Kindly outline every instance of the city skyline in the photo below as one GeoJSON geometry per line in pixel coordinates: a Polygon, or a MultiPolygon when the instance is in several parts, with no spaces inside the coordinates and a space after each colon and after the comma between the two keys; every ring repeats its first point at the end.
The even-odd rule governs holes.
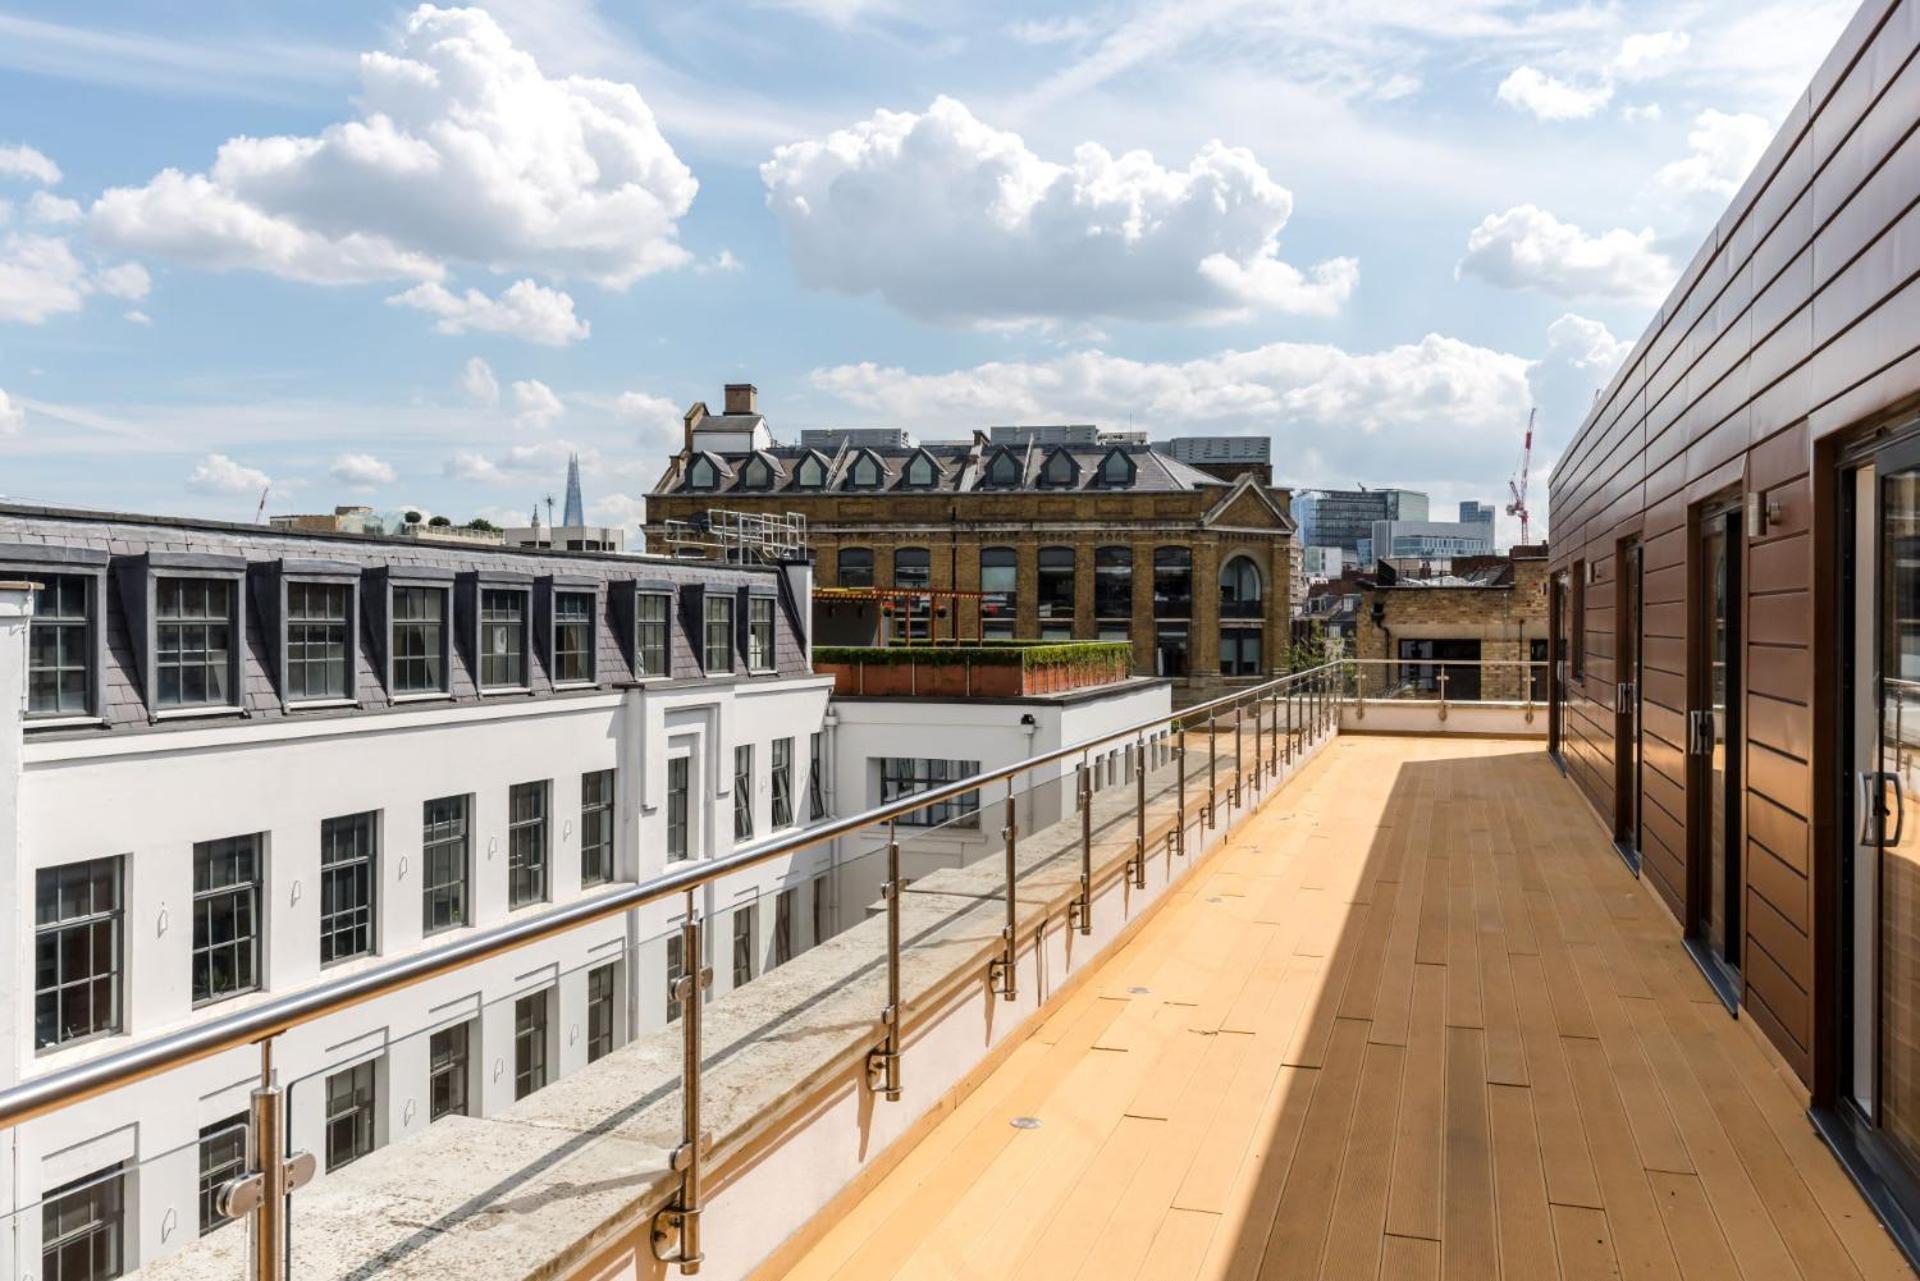
{"type": "Polygon", "coordinates": [[[974,6],[960,13],[874,0],[772,0],[643,17],[581,0],[538,7],[505,0],[474,11],[371,3],[275,15],[219,4],[161,27],[134,5],[105,6],[82,27],[51,5],[0,11],[0,282],[0,489],[7,497],[245,519],[269,485],[269,513],[354,502],[516,521],[578,451],[595,521],[629,524],[672,450],[684,406],[720,380],[755,380],[782,439],[810,427],[903,424],[930,438],[1009,421],[1091,421],[1153,434],[1259,433],[1274,439],[1277,484],[1415,486],[1441,504],[1502,495],[1530,404],[1541,404],[1541,478],[1844,21],[1847,6],[1534,7],[1483,0],[1313,16],[1249,5],[974,6]]]}

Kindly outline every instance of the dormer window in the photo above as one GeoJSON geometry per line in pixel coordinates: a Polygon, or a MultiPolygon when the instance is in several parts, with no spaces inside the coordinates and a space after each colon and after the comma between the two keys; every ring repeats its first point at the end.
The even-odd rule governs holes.
{"type": "Polygon", "coordinates": [[[848,488],[879,488],[884,473],[881,464],[873,454],[863,451],[855,460],[849,473],[848,488]]]}
{"type": "Polygon", "coordinates": [[[825,483],[826,466],[818,454],[810,453],[801,461],[796,470],[795,481],[796,487],[804,489],[818,489],[825,483]]]}
{"type": "Polygon", "coordinates": [[[1123,449],[1115,448],[1107,453],[1102,460],[1099,469],[1099,482],[1103,487],[1124,488],[1132,485],[1136,472],[1136,464],[1123,449]]]}
{"type": "Polygon", "coordinates": [[[934,485],[939,475],[939,469],[930,456],[923,449],[911,458],[905,470],[905,483],[909,486],[917,488],[928,488],[934,485]]]}
{"type": "Polygon", "coordinates": [[[717,488],[719,480],[718,469],[711,459],[704,456],[696,456],[688,467],[685,488],[692,490],[711,490],[717,488]]]}
{"type": "Polygon", "coordinates": [[[741,472],[741,487],[746,489],[763,490],[771,488],[774,478],[774,472],[770,463],[763,456],[755,455],[746,463],[741,472]]]}
{"type": "Polygon", "coordinates": [[[1042,485],[1048,487],[1070,487],[1075,483],[1078,473],[1078,463],[1065,449],[1055,449],[1047,458],[1043,465],[1040,480],[1042,485]]]}
{"type": "Polygon", "coordinates": [[[1015,487],[1020,484],[1022,472],[1021,465],[1009,450],[1001,449],[994,454],[988,463],[985,477],[987,485],[997,487],[1015,487]]]}

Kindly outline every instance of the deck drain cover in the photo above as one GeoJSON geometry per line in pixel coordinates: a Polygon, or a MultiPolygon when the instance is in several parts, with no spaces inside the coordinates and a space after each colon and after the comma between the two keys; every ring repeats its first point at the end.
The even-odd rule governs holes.
{"type": "Polygon", "coordinates": [[[1222,897],[1218,896],[1210,896],[1206,901],[1213,904],[1217,904],[1223,901],[1222,897]]]}
{"type": "Polygon", "coordinates": [[[1025,1130],[1033,1130],[1041,1127],[1041,1122],[1037,1117],[1027,1116],[1019,1116],[1012,1119],[1010,1123],[1013,1127],[1025,1130]]]}
{"type": "Polygon", "coordinates": [[[1150,994],[1151,989],[1146,986],[1131,986],[1128,990],[1129,994],[1138,995],[1150,994]]]}

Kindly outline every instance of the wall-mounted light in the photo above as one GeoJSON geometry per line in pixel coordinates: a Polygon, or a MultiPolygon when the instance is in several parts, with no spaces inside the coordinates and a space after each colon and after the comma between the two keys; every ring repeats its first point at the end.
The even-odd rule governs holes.
{"type": "Polygon", "coordinates": [[[1746,502],[1747,531],[1748,537],[1759,537],[1764,535],[1784,517],[1784,504],[1779,498],[1756,491],[1748,494],[1746,502]]]}

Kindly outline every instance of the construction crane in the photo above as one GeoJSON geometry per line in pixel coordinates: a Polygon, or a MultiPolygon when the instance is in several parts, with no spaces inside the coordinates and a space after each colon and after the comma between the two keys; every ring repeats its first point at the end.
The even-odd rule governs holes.
{"type": "Polygon", "coordinates": [[[1520,522],[1520,543],[1525,544],[1530,542],[1530,513],[1527,502],[1532,445],[1537,407],[1530,411],[1524,439],[1523,452],[1517,477],[1510,479],[1509,488],[1513,499],[1505,508],[1506,514],[1517,517],[1520,522]]]}

